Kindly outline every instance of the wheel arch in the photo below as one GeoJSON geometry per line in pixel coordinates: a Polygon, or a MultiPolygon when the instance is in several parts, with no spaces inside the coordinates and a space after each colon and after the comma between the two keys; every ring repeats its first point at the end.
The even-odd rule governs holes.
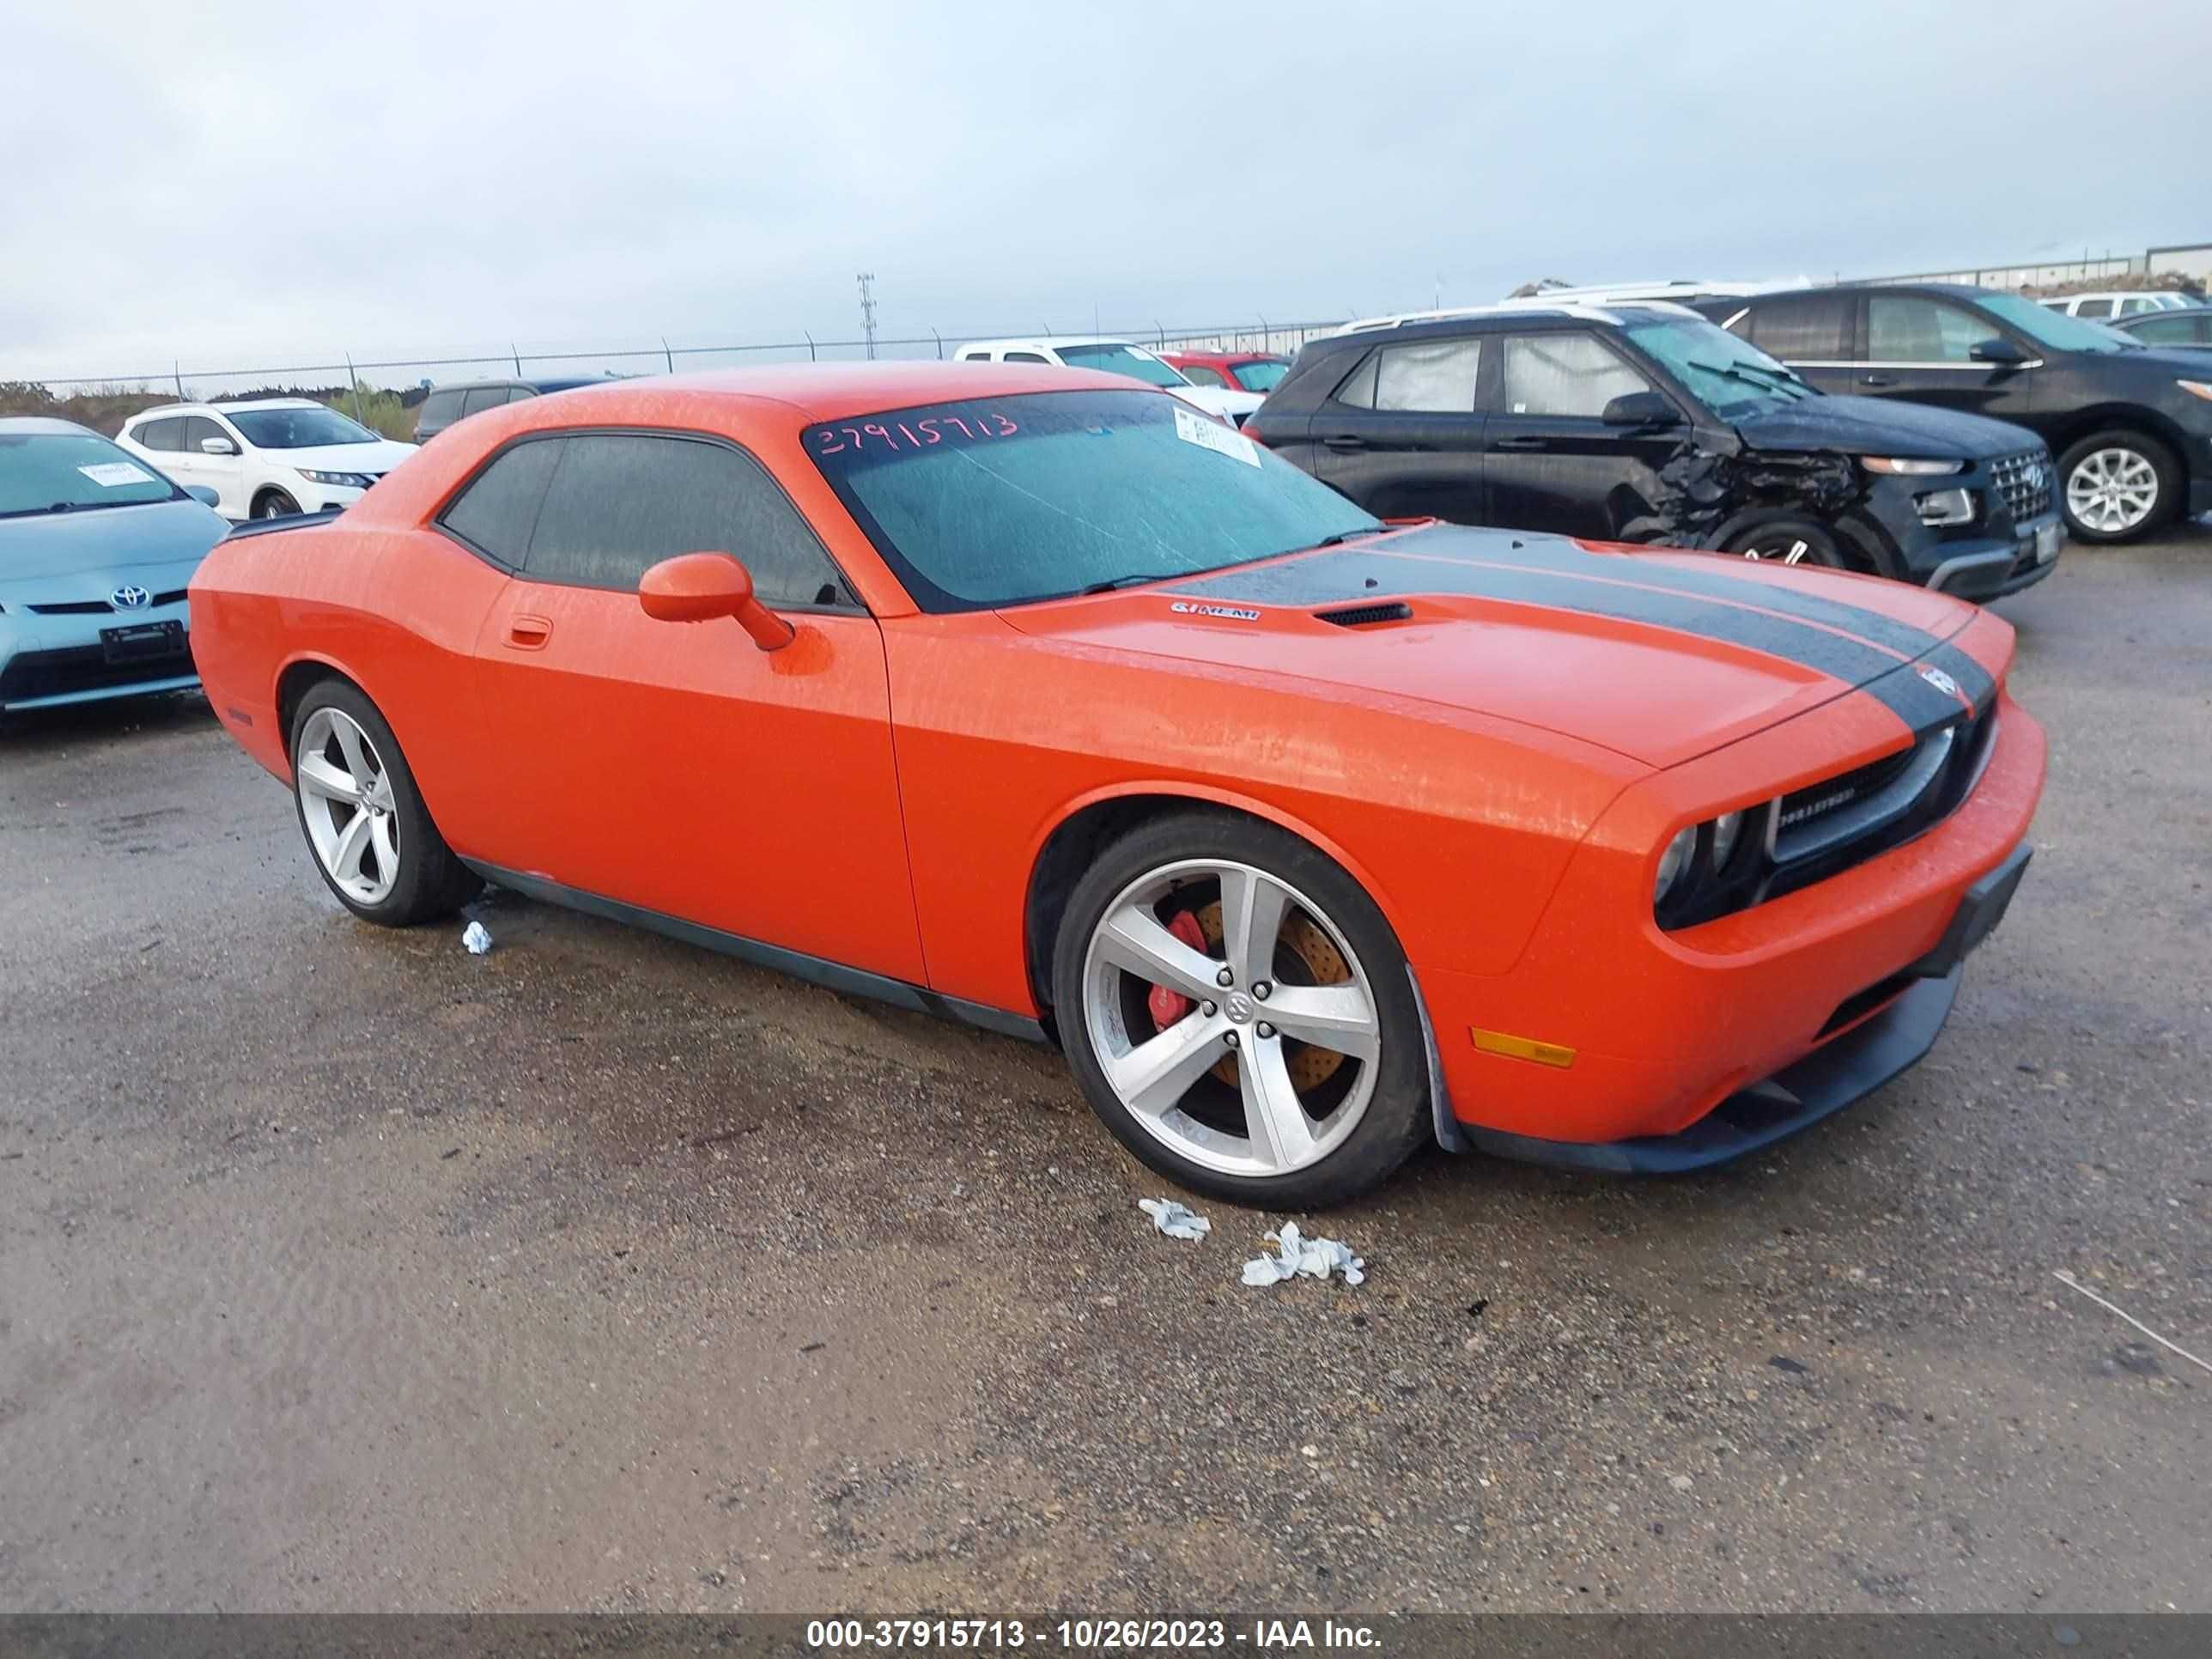
{"type": "Polygon", "coordinates": [[[1036,1004],[1049,1029],[1053,1012],[1052,963],[1060,927],[1073,887],[1104,845],[1141,823],[1180,811],[1209,809],[1267,824],[1294,836],[1335,863],[1367,893],[1403,947],[1406,932],[1391,899],[1366,867],[1333,837],[1272,803],[1209,785],[1176,780],[1130,781],[1101,789],[1067,802],[1030,849],[1024,896],[1023,936],[1025,975],[1036,1004]]]}
{"type": "Polygon", "coordinates": [[[291,760],[292,733],[299,706],[313,686],[327,679],[335,679],[351,687],[374,705],[377,702],[359,678],[329,658],[304,654],[290,659],[277,675],[275,694],[279,741],[288,763],[291,760]]]}
{"type": "Polygon", "coordinates": [[[2154,406],[2141,403],[2106,402],[2070,412],[2052,428],[2049,446],[2055,462],[2069,447],[2100,432],[2125,432],[2153,440],[2167,451],[2181,472],[2185,488],[2191,475],[2187,438],[2178,425],[2154,406]]]}
{"type": "Polygon", "coordinates": [[[247,510],[249,519],[258,515],[258,509],[264,500],[273,495],[282,495],[293,501],[295,507],[300,505],[297,495],[276,482],[264,480],[254,487],[249,496],[247,510]]]}

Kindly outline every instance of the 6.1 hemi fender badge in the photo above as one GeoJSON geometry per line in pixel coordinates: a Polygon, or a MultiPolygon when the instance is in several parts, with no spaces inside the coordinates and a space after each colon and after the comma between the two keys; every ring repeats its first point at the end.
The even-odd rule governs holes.
{"type": "Polygon", "coordinates": [[[1219,618],[1251,621],[1260,619],[1261,613],[1258,610],[1220,605],[1176,600],[1171,602],[1170,611],[1182,614],[1191,614],[1219,618]]]}

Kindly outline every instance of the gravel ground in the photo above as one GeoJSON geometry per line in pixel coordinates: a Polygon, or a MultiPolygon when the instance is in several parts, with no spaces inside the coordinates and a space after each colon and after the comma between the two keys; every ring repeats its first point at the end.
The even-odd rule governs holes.
{"type": "Polygon", "coordinates": [[[1367,1256],[1366,1285],[1239,1285],[1264,1221],[1217,1204],[1206,1243],[1161,1239],[1133,1206],[1160,1190],[1094,1122],[1054,1052],[848,1000],[667,941],[503,896],[484,910],[498,948],[472,959],[453,927],[394,936],[348,920],[310,871],[287,799],[189,699],[23,721],[0,749],[0,1608],[1117,1611],[1249,1608],[2212,1609],[2212,1377],[2054,1279],[2064,1269],[2179,1344],[2212,1358],[2207,938],[2212,922],[2212,535],[2194,530],[2136,550],[2072,550],[2054,579],[2002,607],[2022,634],[2015,688],[2054,738],[2035,866],[1928,1063],[1845,1116],[1731,1171],[1662,1184],[1565,1176],[1430,1152],[1374,1199],[1319,1224],[1367,1256]]]}

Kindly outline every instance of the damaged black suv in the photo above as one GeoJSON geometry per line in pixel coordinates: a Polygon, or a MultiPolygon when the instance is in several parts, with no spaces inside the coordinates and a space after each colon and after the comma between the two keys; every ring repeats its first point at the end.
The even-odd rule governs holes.
{"type": "Polygon", "coordinates": [[[1684,307],[1656,303],[1507,305],[1362,323],[1310,343],[1243,430],[1382,518],[1426,517],[1612,541],[1680,546],[1874,572],[1981,600],[2018,591],[2050,574],[2062,543],[2049,451],[2033,433],[2000,421],[1938,409],[1820,393],[1774,359],[1684,307]]]}

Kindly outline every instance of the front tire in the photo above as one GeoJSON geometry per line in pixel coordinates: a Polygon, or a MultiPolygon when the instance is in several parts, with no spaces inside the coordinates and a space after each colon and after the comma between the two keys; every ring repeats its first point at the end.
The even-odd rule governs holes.
{"type": "Polygon", "coordinates": [[[264,492],[255,500],[252,515],[258,519],[272,519],[299,514],[301,510],[296,500],[284,490],[273,489],[264,492]]]}
{"type": "Polygon", "coordinates": [[[2069,533],[2085,541],[2105,544],[2124,542],[2148,533],[2178,513],[2184,486],[2180,465],[2166,445],[2137,433],[2117,429],[2092,434],[2066,448],[2058,463],[2062,512],[2069,533]]]}
{"type": "Polygon", "coordinates": [[[1766,521],[1737,533],[1723,550],[1754,561],[1838,569],[1854,568],[1832,532],[1808,519],[1781,518],[1766,521]]]}
{"type": "Polygon", "coordinates": [[[1255,1207],[1305,1209],[1344,1203],[1389,1176],[1431,1132],[1426,1049],[1404,956],[1388,922],[1366,893],[1334,861],[1279,828],[1225,813],[1195,811],[1144,823],[1107,847],[1073,891],[1054,952],[1055,1014],[1063,1047],[1093,1109],[1121,1142],[1146,1165],[1188,1188],[1255,1207]]]}
{"type": "Polygon", "coordinates": [[[307,692],[295,713],[290,743],[297,817],[316,867],[334,895],[358,918],[386,927],[408,927],[449,914],[479,890],[481,883],[451,852],[432,821],[394,734],[368,697],[347,682],[326,678],[307,692]]]}

